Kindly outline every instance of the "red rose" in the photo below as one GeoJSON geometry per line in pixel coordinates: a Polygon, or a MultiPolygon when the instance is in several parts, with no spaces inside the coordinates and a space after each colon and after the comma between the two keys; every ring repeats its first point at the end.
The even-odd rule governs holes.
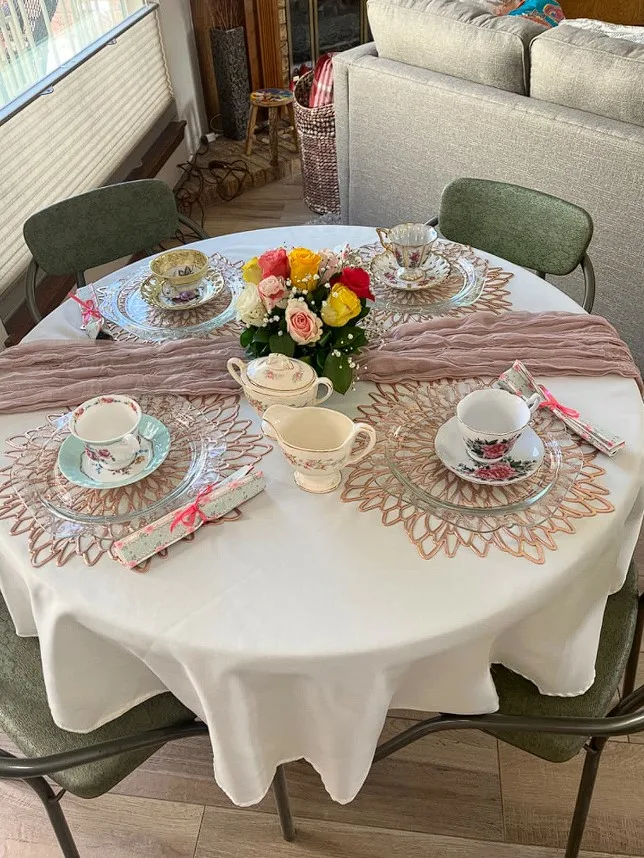
{"type": "Polygon", "coordinates": [[[359,298],[365,298],[373,301],[375,299],[370,287],[370,275],[362,268],[345,267],[341,273],[332,279],[332,283],[340,282],[355,294],[359,298]]]}
{"type": "Polygon", "coordinates": [[[289,261],[287,253],[284,248],[279,248],[274,250],[270,250],[261,255],[257,260],[258,264],[262,271],[264,278],[272,276],[288,279],[290,271],[289,261]]]}

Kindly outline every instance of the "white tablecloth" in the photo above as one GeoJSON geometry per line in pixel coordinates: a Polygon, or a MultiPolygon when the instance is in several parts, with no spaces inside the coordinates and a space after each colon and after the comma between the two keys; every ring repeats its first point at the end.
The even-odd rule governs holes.
{"type": "MultiPolygon", "coordinates": [[[[263,459],[268,490],[244,506],[241,521],[203,530],[193,542],[176,544],[167,561],[154,563],[148,575],[135,574],[106,558],[90,569],[78,558],[62,566],[31,567],[23,539],[9,534],[11,521],[0,521],[0,586],[20,635],[39,635],[49,702],[56,723],[70,731],[89,731],[147,698],[169,689],[209,725],[217,781],[237,805],[260,801],[279,763],[304,757],[319,771],[331,796],[342,803],[353,799],[365,778],[388,708],[399,707],[459,713],[495,711],[497,699],[488,666],[499,661],[534,680],[545,694],[580,694],[592,683],[599,630],[607,595],[621,587],[642,519],[642,460],[644,417],[641,399],[634,382],[611,376],[600,379],[560,378],[543,380],[561,400],[623,436],[628,446],[613,459],[601,458],[615,512],[578,521],[575,535],[561,534],[543,566],[493,550],[484,559],[467,550],[423,562],[401,527],[383,527],[378,512],[361,513],[355,504],[341,504],[337,492],[319,497],[299,491],[279,449],[263,459]]],[[[283,243],[321,247],[374,241],[373,230],[347,227],[300,227],[238,234],[201,243],[206,251],[217,250],[232,259],[246,258],[283,243]]],[[[525,271],[491,258],[516,273],[509,287],[517,308],[580,310],[567,296],[525,271]]],[[[31,332],[29,338],[80,337],[78,306],[68,301],[31,332]]],[[[2,439],[43,423],[44,412],[0,417],[2,439]]],[[[368,384],[343,398],[335,394],[328,404],[353,415],[358,401],[367,402],[368,384]]]]}

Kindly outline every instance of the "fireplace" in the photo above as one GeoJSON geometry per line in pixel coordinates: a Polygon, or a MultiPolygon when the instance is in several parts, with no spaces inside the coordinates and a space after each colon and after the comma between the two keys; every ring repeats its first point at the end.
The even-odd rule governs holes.
{"type": "Polygon", "coordinates": [[[366,0],[286,0],[286,12],[288,43],[288,52],[291,74],[303,65],[313,65],[321,54],[343,51],[367,41],[369,37],[366,10],[366,0]]]}

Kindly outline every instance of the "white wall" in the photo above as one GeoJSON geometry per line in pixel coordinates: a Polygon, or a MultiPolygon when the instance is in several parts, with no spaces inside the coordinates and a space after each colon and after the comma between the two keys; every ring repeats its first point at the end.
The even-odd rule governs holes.
{"type": "Polygon", "coordinates": [[[167,63],[175,96],[178,118],[187,120],[186,137],[188,150],[191,154],[197,149],[200,136],[208,131],[190,7],[190,0],[160,0],[159,16],[167,63]]]}

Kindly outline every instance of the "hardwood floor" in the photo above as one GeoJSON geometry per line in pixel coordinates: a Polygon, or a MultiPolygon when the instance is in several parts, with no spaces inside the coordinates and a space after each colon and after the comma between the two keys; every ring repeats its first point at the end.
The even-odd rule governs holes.
{"type": "MultiPolygon", "coordinates": [[[[294,844],[281,841],[272,795],[252,809],[235,808],[214,783],[209,740],[198,738],[164,747],[108,795],[89,802],[66,795],[62,801],[83,858],[561,858],[582,762],[581,757],[562,765],[547,764],[490,737],[472,732],[432,736],[375,765],[356,801],[344,807],[331,802],[314,770],[304,762],[288,764],[287,771],[298,835],[294,844]]],[[[610,742],[603,761],[584,844],[584,858],[644,858],[644,737],[610,742]]],[[[212,235],[277,225],[303,223],[315,217],[303,204],[298,181],[281,181],[247,193],[229,204],[209,208],[205,226],[212,235]]],[[[0,858],[56,858],[59,852],[42,808],[27,786],[0,782],[0,858]]],[[[423,715],[406,710],[392,714],[384,729],[385,737],[423,715]]],[[[644,541],[639,550],[644,570],[644,541]]],[[[644,658],[639,672],[644,683],[644,658]]]]}

